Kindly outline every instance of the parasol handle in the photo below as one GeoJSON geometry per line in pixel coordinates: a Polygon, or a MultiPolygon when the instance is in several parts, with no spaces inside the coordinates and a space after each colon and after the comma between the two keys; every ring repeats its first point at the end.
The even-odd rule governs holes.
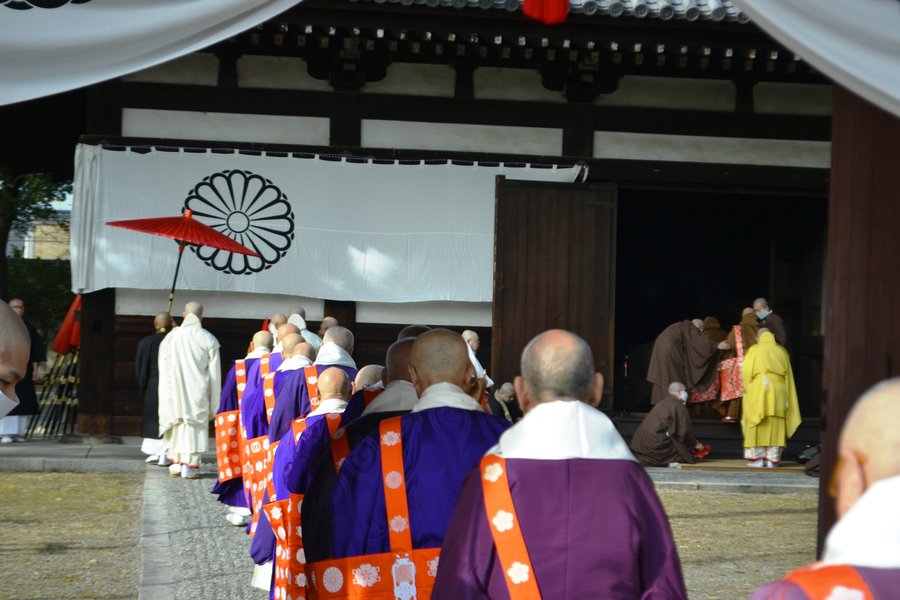
{"type": "Polygon", "coordinates": [[[178,242],[179,251],[174,278],[168,298],[167,312],[171,315],[171,311],[173,306],[176,283],[184,250],[186,245],[180,242],[178,242]]]}

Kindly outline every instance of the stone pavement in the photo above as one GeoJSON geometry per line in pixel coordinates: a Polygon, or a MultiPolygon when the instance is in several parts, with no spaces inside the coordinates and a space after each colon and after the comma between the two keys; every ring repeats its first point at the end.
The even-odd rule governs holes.
{"type": "MultiPolygon", "coordinates": [[[[31,440],[27,442],[0,446],[0,471],[145,472],[141,540],[141,570],[140,599],[145,600],[222,600],[235,599],[264,600],[269,594],[249,586],[253,565],[248,553],[249,541],[242,528],[232,526],[225,519],[226,511],[209,491],[215,482],[214,453],[205,454],[201,479],[189,480],[169,477],[167,469],[144,463],[140,448],[141,438],[131,437],[121,438],[122,444],[110,443],[105,439],[72,437],[77,443],[61,443],[56,440],[31,440]]],[[[818,490],[818,480],[798,473],[786,473],[768,470],[747,472],[683,471],[677,469],[651,468],[647,470],[659,489],[761,493],[805,492],[815,494],[818,490]]]]}

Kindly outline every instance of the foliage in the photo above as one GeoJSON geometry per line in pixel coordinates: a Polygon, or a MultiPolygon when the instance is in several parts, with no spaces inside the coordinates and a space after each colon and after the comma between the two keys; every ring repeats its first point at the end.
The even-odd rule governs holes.
{"type": "Polygon", "coordinates": [[[9,286],[10,298],[15,297],[23,300],[26,308],[25,318],[36,327],[44,339],[48,340],[58,329],[73,299],[71,291],[71,273],[69,261],[59,260],[26,259],[18,256],[8,257],[9,286]]]}

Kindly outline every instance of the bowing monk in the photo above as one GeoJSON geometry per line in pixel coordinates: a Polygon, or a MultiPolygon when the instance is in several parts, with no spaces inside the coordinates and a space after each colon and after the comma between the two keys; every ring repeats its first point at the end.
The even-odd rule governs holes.
{"type": "Polygon", "coordinates": [[[656,404],[667,396],[667,387],[671,382],[678,381],[684,383],[688,390],[704,391],[715,375],[718,355],[717,347],[702,335],[702,320],[689,321],[685,320],[673,324],[664,329],[654,343],[646,380],[653,385],[651,404],[656,404]]]}

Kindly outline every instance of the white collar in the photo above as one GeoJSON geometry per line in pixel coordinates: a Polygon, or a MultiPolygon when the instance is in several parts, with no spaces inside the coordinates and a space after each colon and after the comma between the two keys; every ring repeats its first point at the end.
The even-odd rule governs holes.
{"type": "Polygon", "coordinates": [[[317,355],[314,364],[318,365],[339,366],[343,366],[356,369],[356,363],[347,351],[333,342],[328,341],[322,344],[317,355]]]}
{"type": "Polygon", "coordinates": [[[317,408],[308,414],[307,418],[320,415],[334,413],[343,413],[348,403],[347,401],[339,398],[331,398],[322,400],[317,408]]]}
{"type": "Polygon", "coordinates": [[[304,319],[298,314],[293,314],[288,318],[287,323],[295,325],[301,332],[306,329],[307,329],[307,325],[304,319]]]}
{"type": "Polygon", "coordinates": [[[277,342],[274,346],[271,353],[274,354],[276,353],[280,355],[283,350],[283,345],[281,342],[277,342]]]}
{"type": "Polygon", "coordinates": [[[361,416],[373,413],[401,411],[409,411],[413,409],[418,399],[414,386],[410,382],[403,380],[397,380],[389,383],[384,389],[364,410],[361,416]]]}
{"type": "Polygon", "coordinates": [[[423,393],[413,408],[411,412],[415,413],[434,408],[445,407],[457,408],[465,410],[482,411],[481,406],[470,396],[466,394],[460,387],[450,383],[442,382],[429,386],[423,393]]]}
{"type": "Polygon", "coordinates": [[[245,358],[245,360],[250,359],[255,359],[260,358],[264,355],[272,352],[267,348],[261,346],[253,349],[245,358]]]}
{"type": "Polygon", "coordinates": [[[284,360],[279,366],[277,370],[279,372],[298,370],[313,364],[306,356],[301,355],[297,355],[284,360]]]}
{"type": "Polygon", "coordinates": [[[848,564],[856,566],[876,568],[900,568],[900,512],[896,509],[900,503],[900,475],[875,482],[838,522],[832,528],[826,539],[822,562],[829,564],[848,564]]]}
{"type": "Polygon", "coordinates": [[[192,313],[190,313],[183,317],[180,327],[188,327],[202,329],[201,319],[192,313]]]}
{"type": "Polygon", "coordinates": [[[601,412],[584,402],[573,400],[558,400],[539,404],[533,408],[515,425],[502,434],[497,445],[487,453],[501,454],[504,458],[518,458],[548,460],[586,459],[635,460],[628,447],[609,418],[601,412]]]}

